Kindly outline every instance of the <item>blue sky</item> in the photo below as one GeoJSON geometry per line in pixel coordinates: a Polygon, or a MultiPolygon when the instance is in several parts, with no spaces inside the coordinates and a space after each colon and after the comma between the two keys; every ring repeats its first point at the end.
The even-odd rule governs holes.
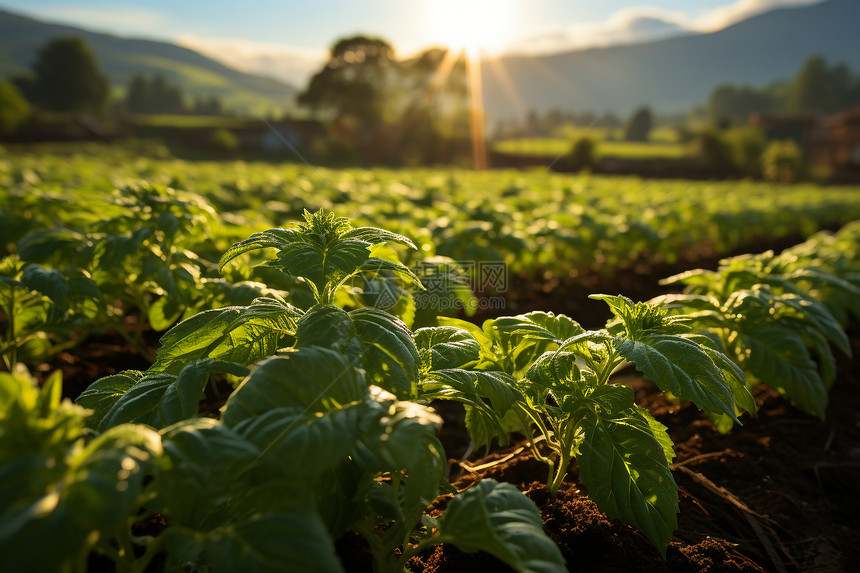
{"type": "Polygon", "coordinates": [[[505,17],[497,31],[486,31],[498,52],[547,52],[645,40],[680,33],[718,29],[753,14],[779,5],[808,4],[818,0],[458,0],[230,0],[124,0],[120,2],[100,0],[0,0],[0,6],[44,19],[65,22],[122,35],[176,41],[250,71],[264,68],[294,82],[309,73],[324,59],[326,50],[337,38],[359,32],[377,35],[389,40],[404,56],[444,42],[449,29],[445,22],[447,12],[433,11],[433,3],[454,6],[449,15],[456,20],[466,4],[483,2],[492,6],[491,13],[505,17]]]}

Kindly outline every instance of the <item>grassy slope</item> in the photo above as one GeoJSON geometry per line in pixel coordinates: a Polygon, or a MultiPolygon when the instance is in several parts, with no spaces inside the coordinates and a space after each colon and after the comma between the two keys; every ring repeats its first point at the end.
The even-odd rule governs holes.
{"type": "Polygon", "coordinates": [[[39,48],[52,38],[75,36],[84,38],[94,50],[101,68],[112,84],[112,94],[120,97],[133,73],[162,74],[172,83],[178,84],[189,98],[216,95],[234,109],[253,114],[262,114],[280,110],[293,105],[297,88],[273,79],[239,72],[191,50],[165,42],[123,38],[64,25],[52,24],[0,10],[0,75],[8,76],[28,70],[35,58],[39,48]]]}

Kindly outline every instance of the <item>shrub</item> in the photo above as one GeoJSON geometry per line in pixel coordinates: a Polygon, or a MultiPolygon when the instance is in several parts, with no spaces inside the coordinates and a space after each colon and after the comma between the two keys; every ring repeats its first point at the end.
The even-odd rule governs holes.
{"type": "Polygon", "coordinates": [[[762,157],[762,170],[765,180],[788,183],[798,181],[802,177],[805,167],[802,152],[798,144],[791,140],[772,141],[766,148],[762,157]]]}
{"type": "Polygon", "coordinates": [[[27,102],[15,86],[4,81],[0,81],[0,134],[12,132],[16,128],[28,118],[30,110],[27,102]]]}
{"type": "Polygon", "coordinates": [[[580,137],[572,146],[566,155],[563,159],[566,165],[570,170],[577,171],[585,169],[592,169],[596,166],[598,161],[596,152],[597,148],[597,143],[593,138],[587,137],[580,137]]]}
{"type": "Polygon", "coordinates": [[[235,135],[229,130],[222,128],[213,131],[210,141],[212,145],[220,151],[230,152],[235,151],[239,148],[239,142],[235,135]]]}

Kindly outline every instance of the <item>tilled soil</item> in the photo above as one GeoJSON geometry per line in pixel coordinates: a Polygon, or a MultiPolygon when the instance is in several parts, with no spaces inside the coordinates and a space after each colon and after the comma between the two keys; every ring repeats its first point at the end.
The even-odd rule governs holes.
{"type": "MultiPolygon", "coordinates": [[[[774,391],[762,385],[754,391],[761,410],[727,435],[720,435],[691,403],[667,403],[656,386],[631,370],[615,381],[634,387],[638,403],[650,409],[671,434],[677,455],[673,473],[680,490],[680,512],[675,537],[664,560],[643,534],[602,514],[588,498],[573,466],[557,499],[550,500],[545,486],[546,468],[522,448],[521,442],[467,462],[460,460],[464,442],[455,440],[460,414],[451,404],[439,405],[447,424],[443,436],[449,451],[453,484],[461,490],[486,477],[513,483],[536,502],[545,520],[545,529],[561,549],[571,571],[596,572],[628,571],[633,572],[853,572],[860,557],[860,393],[855,362],[843,359],[840,378],[833,389],[826,422],[800,412],[774,391]],[[493,463],[497,464],[474,472],[462,469],[493,463]]],[[[413,572],[468,572],[508,569],[489,555],[469,555],[444,545],[412,562],[413,572]]],[[[855,352],[860,352],[860,337],[853,338],[855,352]]]]}

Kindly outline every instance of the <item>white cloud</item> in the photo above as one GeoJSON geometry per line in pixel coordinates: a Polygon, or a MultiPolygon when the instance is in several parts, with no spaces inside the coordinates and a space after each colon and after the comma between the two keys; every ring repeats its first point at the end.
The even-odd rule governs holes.
{"type": "Polygon", "coordinates": [[[270,76],[287,81],[300,86],[305,84],[310,76],[323,66],[328,56],[327,50],[303,48],[280,43],[268,43],[239,39],[230,39],[182,34],[175,39],[177,43],[194,50],[244,72],[270,76]]]}
{"type": "Polygon", "coordinates": [[[119,5],[96,7],[66,5],[47,5],[28,11],[38,17],[80,26],[89,29],[103,29],[107,32],[151,37],[156,36],[163,38],[169,35],[168,30],[173,28],[169,18],[166,14],[157,11],[135,6],[119,5]]]}
{"type": "Polygon", "coordinates": [[[695,26],[697,30],[707,32],[721,29],[748,18],[775,8],[807,5],[820,2],[823,0],[738,0],[730,4],[710,10],[695,20],[695,26]]]}
{"type": "Polygon", "coordinates": [[[510,51],[518,53],[546,53],[649,41],[687,33],[710,32],[724,28],[745,19],[778,7],[809,5],[823,0],[737,0],[732,3],[707,11],[694,18],[680,11],[669,11],[658,7],[646,6],[627,8],[615,12],[606,21],[581,23],[559,31],[522,40],[512,45],[510,51]]]}

